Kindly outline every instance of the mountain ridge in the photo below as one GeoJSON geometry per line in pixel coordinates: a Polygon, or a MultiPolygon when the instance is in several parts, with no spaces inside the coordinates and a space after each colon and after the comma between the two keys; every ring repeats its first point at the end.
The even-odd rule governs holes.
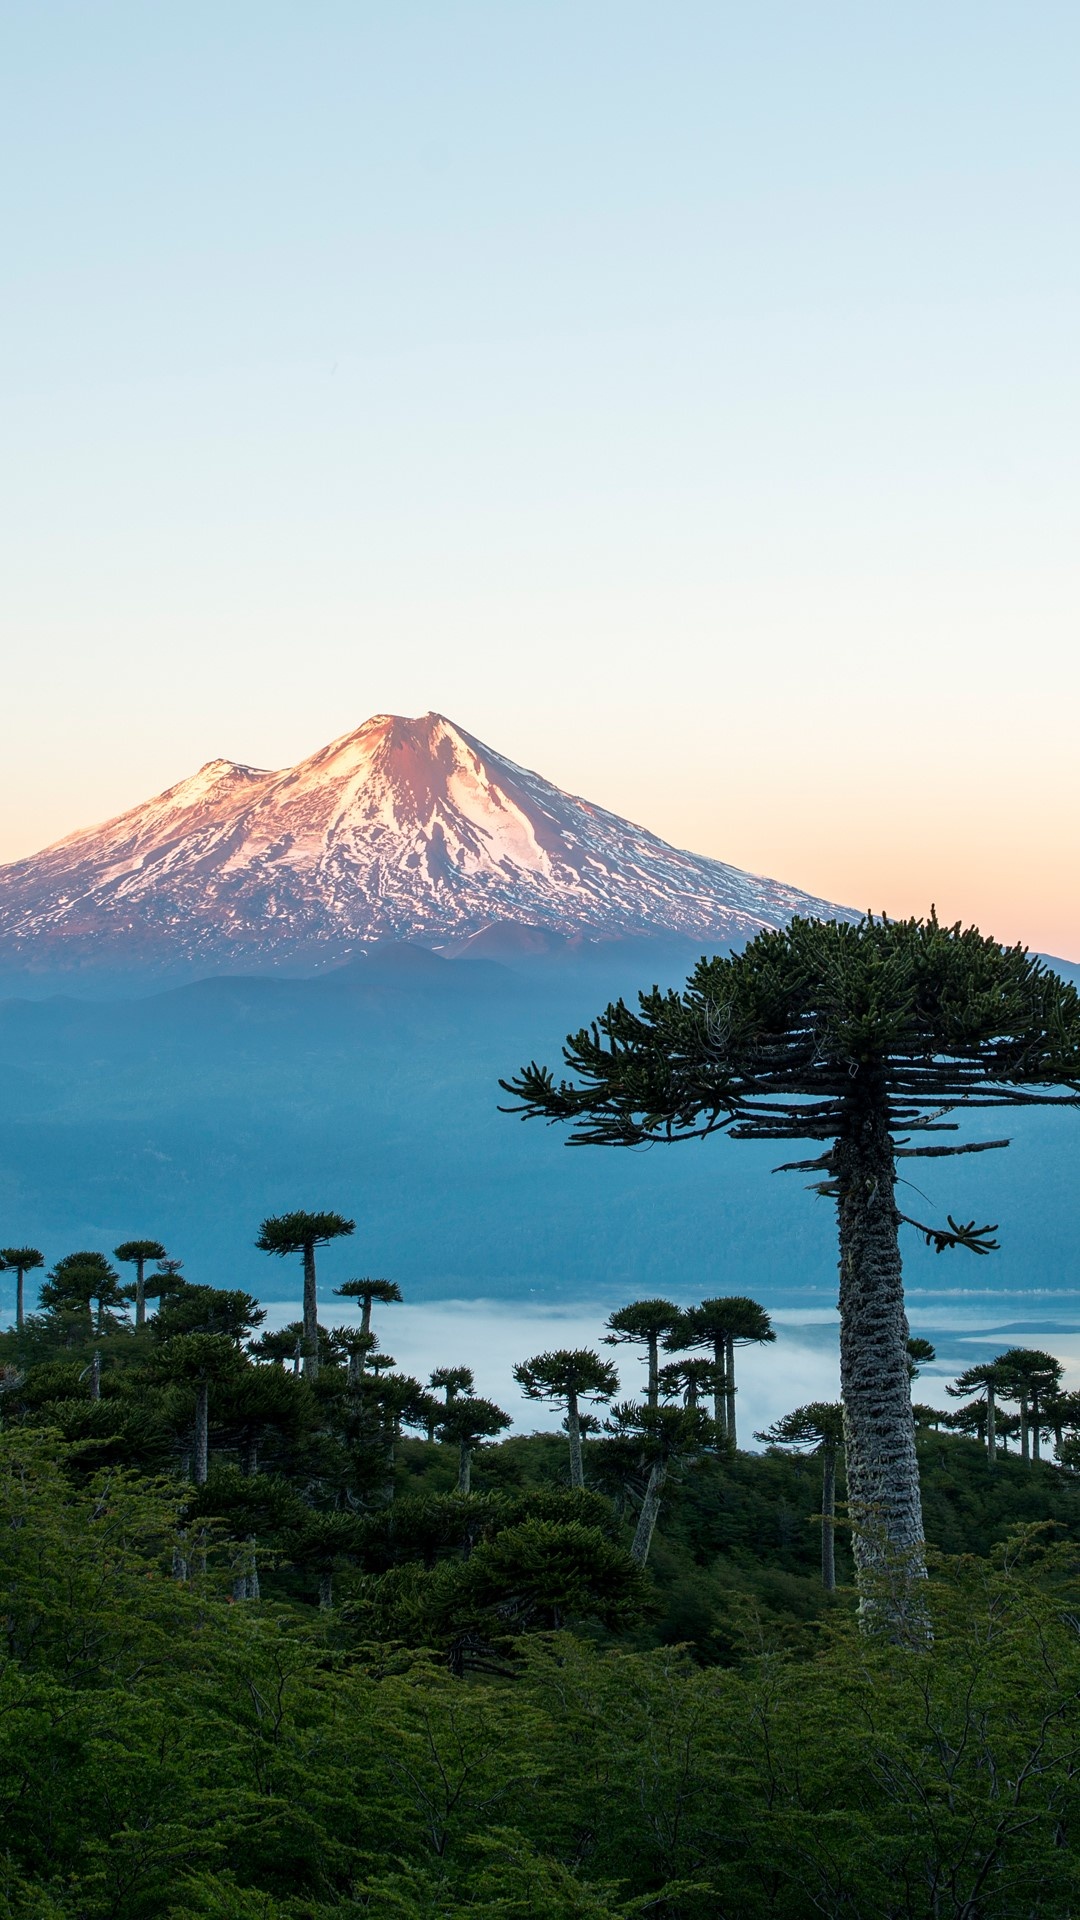
{"type": "Polygon", "coordinates": [[[219,968],[334,964],[375,941],[390,939],[460,946],[504,925],[571,942],[667,935],[726,946],[803,913],[855,919],[850,910],[776,881],[682,849],[508,759],[439,713],[414,718],[377,714],[288,769],[268,770],[217,758],[146,802],[0,869],[0,973],[92,973],[106,966],[158,976],[219,968]]]}

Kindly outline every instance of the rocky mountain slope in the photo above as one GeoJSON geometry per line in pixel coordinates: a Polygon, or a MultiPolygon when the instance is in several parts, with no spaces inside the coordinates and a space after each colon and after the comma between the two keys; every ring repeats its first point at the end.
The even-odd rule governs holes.
{"type": "Polygon", "coordinates": [[[781,884],[670,846],[644,829],[571,794],[498,754],[437,713],[414,719],[380,714],[290,769],[271,773],[221,760],[115,820],[73,834],[38,855],[0,868],[0,974],[85,975],[106,969],[164,978],[220,970],[310,967],[338,961],[375,941],[394,938],[451,950],[501,925],[584,942],[631,936],[684,936],[718,944],[736,942],[800,913],[848,916],[845,910],[781,884]]]}

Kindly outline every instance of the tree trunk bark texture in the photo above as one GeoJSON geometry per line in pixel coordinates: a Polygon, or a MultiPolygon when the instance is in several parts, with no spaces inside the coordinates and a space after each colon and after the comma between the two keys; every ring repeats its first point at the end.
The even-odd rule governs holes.
{"type": "Polygon", "coordinates": [[[319,1369],[316,1272],[314,1246],[306,1243],[303,1250],[304,1281],[303,1288],[303,1371],[306,1378],[313,1380],[317,1378],[319,1369]]]}
{"type": "Polygon", "coordinates": [[[136,1259],[136,1296],[135,1300],[136,1318],[136,1328],[142,1328],[145,1324],[145,1259],[141,1256],[136,1259]]]}
{"type": "Polygon", "coordinates": [[[233,1581],[233,1601],[259,1600],[260,1596],[259,1578],[257,1569],[256,1540],[254,1535],[247,1537],[241,1550],[233,1581]]]}
{"type": "Polygon", "coordinates": [[[567,1395],[567,1422],[570,1451],[570,1484],[573,1489],[583,1489],[584,1485],[580,1416],[576,1391],[570,1390],[567,1395]]]}
{"type": "Polygon", "coordinates": [[[726,1437],[734,1450],[737,1446],[735,1366],[734,1365],[734,1339],[729,1334],[725,1341],[724,1365],[725,1369],[724,1385],[725,1393],[725,1417],[726,1437]]]}
{"type": "Polygon", "coordinates": [[[648,1368],[647,1405],[654,1410],[659,1404],[659,1334],[654,1333],[648,1336],[648,1368]]]}
{"type": "Polygon", "coordinates": [[[333,1608],[333,1573],[325,1570],[319,1577],[319,1610],[328,1610],[333,1608]]]}
{"type": "Polygon", "coordinates": [[[821,1547],[821,1576],[823,1589],[830,1593],[835,1591],[835,1514],[836,1448],[826,1443],[822,1449],[822,1524],[821,1547]]]}
{"type": "Polygon", "coordinates": [[[208,1466],[208,1383],[204,1380],[196,1383],[195,1396],[195,1422],[193,1478],[197,1485],[203,1485],[207,1482],[208,1466]]]}
{"type": "Polygon", "coordinates": [[[995,1400],[993,1384],[988,1383],[986,1393],[987,1410],[986,1415],[986,1438],[988,1462],[991,1468],[995,1466],[997,1449],[996,1440],[995,1400]]]}
{"type": "Polygon", "coordinates": [[[713,1415],[718,1437],[726,1437],[725,1353],[724,1341],[718,1337],[713,1344],[714,1377],[713,1382],[713,1415]]]}
{"type": "Polygon", "coordinates": [[[669,1469],[664,1461],[656,1460],[652,1466],[631,1549],[631,1557],[638,1566],[645,1566],[660,1510],[663,1489],[669,1469]]]}
{"type": "Polygon", "coordinates": [[[848,1504],[853,1530],[853,1548],[864,1623],[900,1633],[925,1626],[913,1583],[925,1578],[925,1550],[907,1347],[909,1329],[904,1303],[895,1196],[895,1161],[883,1093],[866,1083],[853,1089],[843,1132],[835,1145],[840,1245],[840,1351],[846,1449],[848,1504]]]}
{"type": "Polygon", "coordinates": [[[459,1445],[459,1459],[457,1489],[458,1493],[468,1495],[471,1490],[471,1449],[462,1441],[459,1445]]]}

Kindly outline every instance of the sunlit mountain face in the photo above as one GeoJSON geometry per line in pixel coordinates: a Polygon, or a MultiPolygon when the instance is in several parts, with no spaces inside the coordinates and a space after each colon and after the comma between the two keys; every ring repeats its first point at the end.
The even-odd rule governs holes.
{"type": "Polygon", "coordinates": [[[509,932],[521,941],[592,943],[630,937],[677,936],[725,946],[801,914],[850,917],[845,909],[713,859],[678,850],[644,829],[557,787],[492,750],[444,717],[432,712],[415,719],[380,714],[290,769],[274,773],[219,760],[135,809],[0,870],[0,972],[89,975],[104,968],[162,978],[217,971],[303,969],[340,962],[377,941],[410,940],[451,953],[509,932]]]}

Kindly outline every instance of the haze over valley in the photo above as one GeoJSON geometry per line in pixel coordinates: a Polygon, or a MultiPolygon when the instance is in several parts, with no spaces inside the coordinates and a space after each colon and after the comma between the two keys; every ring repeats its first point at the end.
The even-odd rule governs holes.
{"type": "MultiPolygon", "coordinates": [[[[10,1094],[0,1121],[3,1211],[40,1245],[113,1245],[133,1219],[150,1220],[195,1274],[289,1302],[295,1281],[253,1250],[254,1224],[293,1194],[346,1207],[359,1218],[365,1269],[394,1273],[412,1301],[500,1301],[563,1314],[634,1291],[690,1299],[705,1291],[753,1293],[798,1324],[815,1318],[831,1343],[836,1282],[831,1208],[807,1195],[799,1176],[771,1174],[781,1154],[715,1140],[681,1151],[566,1153],[561,1131],[526,1130],[499,1112],[499,1081],[530,1057],[556,1061],[563,1037],[620,994],[682,983],[701,951],[728,950],[796,913],[855,919],[850,910],[665,844],[655,836],[517,766],[439,715],[376,717],[284,774],[212,762],[187,782],[115,821],[75,832],[40,855],[0,870],[0,1062],[10,1094]]],[[[1067,1125],[1021,1113],[1010,1153],[921,1170],[938,1210],[1001,1220],[1002,1251],[973,1274],[913,1243],[908,1256],[913,1308],[958,1339],[1025,1314],[1041,1324],[1076,1310],[1070,1230],[1058,1197],[1068,1188],[1074,1145],[1067,1125]]]]}

